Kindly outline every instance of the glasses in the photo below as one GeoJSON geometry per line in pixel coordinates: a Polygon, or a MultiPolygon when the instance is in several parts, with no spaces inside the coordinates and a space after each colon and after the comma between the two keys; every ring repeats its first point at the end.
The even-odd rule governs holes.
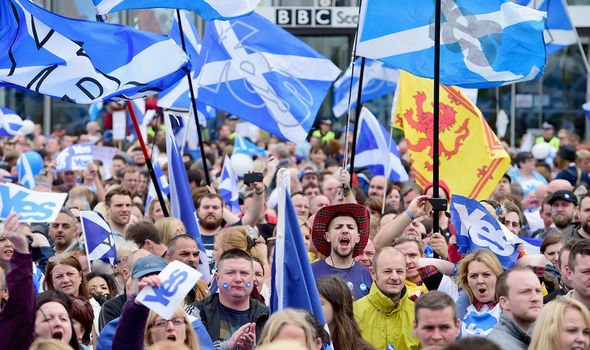
{"type": "Polygon", "coordinates": [[[152,325],[153,328],[163,328],[167,326],[168,322],[172,322],[174,326],[178,326],[186,324],[185,318],[183,317],[177,317],[172,319],[168,320],[161,319],[154,322],[152,325]]]}

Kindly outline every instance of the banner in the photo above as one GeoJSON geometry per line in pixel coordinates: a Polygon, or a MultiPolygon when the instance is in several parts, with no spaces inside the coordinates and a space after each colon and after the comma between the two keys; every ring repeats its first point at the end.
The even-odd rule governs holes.
{"type": "Polygon", "coordinates": [[[6,183],[0,183],[0,220],[6,220],[9,214],[13,212],[21,214],[20,222],[51,222],[55,220],[67,197],[67,193],[40,192],[31,190],[14,184],[6,183]]]}

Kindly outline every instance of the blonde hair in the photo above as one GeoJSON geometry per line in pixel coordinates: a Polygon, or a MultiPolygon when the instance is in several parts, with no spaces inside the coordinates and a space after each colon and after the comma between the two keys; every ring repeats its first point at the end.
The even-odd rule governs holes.
{"type": "Polygon", "coordinates": [[[177,231],[177,225],[180,224],[184,232],[182,233],[187,233],[186,229],[182,221],[176,218],[172,217],[165,217],[156,221],[155,225],[159,232],[162,239],[163,243],[167,246],[171,239],[179,234],[177,231]]]}
{"type": "Polygon", "coordinates": [[[542,311],[536,322],[535,328],[529,348],[537,350],[552,350],[560,348],[560,333],[564,326],[564,318],[565,312],[569,309],[573,309],[580,312],[585,322],[586,326],[590,328],[590,314],[585,306],[574,298],[560,297],[544,306],[542,311]]]}
{"type": "MultiPolygon", "coordinates": [[[[464,257],[459,265],[457,279],[457,281],[461,287],[465,290],[469,297],[471,304],[475,303],[476,299],[473,292],[468,285],[469,264],[475,261],[486,264],[492,271],[495,275],[496,278],[504,271],[496,255],[490,251],[482,249],[478,249],[464,257]]],[[[494,299],[496,299],[495,295],[494,299]]]]}
{"type": "Polygon", "coordinates": [[[267,261],[265,255],[256,247],[256,243],[264,243],[263,237],[260,237],[255,240],[251,239],[246,226],[234,226],[222,230],[215,235],[215,246],[220,248],[222,252],[232,249],[240,249],[257,258],[263,263],[267,261]]]}
{"type": "Polygon", "coordinates": [[[259,345],[269,344],[269,343],[273,342],[280,332],[283,327],[287,325],[293,325],[302,328],[305,334],[307,349],[314,349],[316,346],[315,332],[302,314],[294,309],[283,309],[283,310],[273,313],[265,325],[262,331],[259,343],[259,345]]]}
{"type": "Polygon", "coordinates": [[[298,342],[293,340],[278,340],[278,341],[265,344],[266,345],[261,345],[256,347],[257,350],[310,350],[298,342]]]}
{"type": "MultiPolygon", "coordinates": [[[[172,318],[183,317],[185,321],[185,327],[186,331],[185,336],[185,344],[189,349],[198,350],[200,349],[198,339],[196,334],[192,326],[189,318],[182,306],[179,306],[172,318]]],[[[147,323],[145,332],[144,341],[147,348],[153,345],[151,329],[153,326],[153,324],[158,316],[155,312],[151,311],[150,312],[147,319],[147,323]]]]}
{"type": "MultiPolygon", "coordinates": [[[[150,203],[148,207],[146,218],[148,222],[155,223],[155,221],[153,217],[153,213],[152,213],[156,204],[160,204],[158,198],[154,198],[150,203]]],[[[171,212],[171,207],[169,202],[168,199],[164,198],[164,202],[167,209],[170,214],[171,212]]]]}

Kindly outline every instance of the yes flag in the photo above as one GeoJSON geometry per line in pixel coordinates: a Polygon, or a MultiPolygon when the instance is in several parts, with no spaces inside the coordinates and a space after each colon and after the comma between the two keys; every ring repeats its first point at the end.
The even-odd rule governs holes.
{"type": "Polygon", "coordinates": [[[185,9],[197,12],[204,20],[227,19],[247,15],[255,9],[260,0],[92,0],[97,10],[98,14],[102,15],[113,12],[132,9],[162,8],[185,9]]]}
{"type": "Polygon", "coordinates": [[[268,151],[258,147],[247,139],[237,133],[234,139],[234,143],[233,154],[237,154],[239,153],[248,155],[253,156],[268,156],[268,151]]]}
{"type": "Polygon", "coordinates": [[[457,195],[452,195],[450,212],[452,221],[457,230],[457,246],[461,254],[467,254],[477,249],[482,249],[491,250],[498,258],[504,269],[509,269],[513,267],[519,255],[515,242],[510,241],[513,235],[506,227],[502,225],[476,200],[457,195]]]}
{"type": "Polygon", "coordinates": [[[95,146],[91,144],[75,144],[64,149],[57,154],[55,172],[85,170],[89,163],[93,161],[93,150],[95,146]]]}
{"type": "Polygon", "coordinates": [[[319,322],[325,326],[326,322],[321,305],[315,280],[300,229],[299,222],[288,191],[289,175],[287,171],[281,170],[279,174],[278,184],[279,188],[277,233],[272,268],[272,279],[270,309],[271,313],[286,308],[294,308],[307,310],[316,317],[319,322]]]}
{"type": "Polygon", "coordinates": [[[117,262],[115,239],[108,224],[100,213],[93,211],[80,211],[80,215],[83,234],[84,234],[87,252],[89,261],[100,260],[107,262],[114,266],[117,262]]]}
{"type": "MultiPolygon", "coordinates": [[[[171,87],[158,95],[158,106],[167,109],[180,109],[192,110],[191,107],[189,84],[185,76],[171,87]]],[[[185,44],[187,53],[191,62],[196,62],[198,56],[201,49],[201,45],[198,39],[198,33],[193,22],[189,20],[185,12],[181,11],[180,17],[185,39],[185,44]]],[[[215,118],[215,113],[214,109],[197,101],[197,110],[199,114],[199,120],[203,119],[207,120],[215,118]]],[[[182,48],[182,42],[180,30],[176,15],[174,18],[169,36],[182,48]]],[[[193,81],[193,87],[196,91],[197,82],[194,80],[199,72],[195,72],[194,65],[191,68],[191,77],[193,81]]],[[[195,95],[198,92],[194,91],[195,95]]]]}
{"type": "MultiPolygon", "coordinates": [[[[363,77],[363,85],[361,98],[361,102],[365,102],[390,93],[394,93],[399,76],[399,71],[378,60],[366,59],[363,77]]],[[[336,117],[340,117],[348,112],[349,94],[351,82],[352,79],[352,88],[351,109],[356,106],[361,65],[361,57],[354,61],[354,77],[352,77],[352,64],[334,84],[334,93],[333,112],[336,117]]]]}
{"type": "Polygon", "coordinates": [[[21,130],[23,126],[23,122],[22,118],[13,111],[9,109],[4,107],[0,107],[0,137],[9,137],[19,135],[21,130]]]}
{"type": "Polygon", "coordinates": [[[132,99],[157,93],[169,87],[184,75],[189,64],[186,56],[174,42],[165,36],[139,31],[127,26],[71,19],[59,16],[39,7],[27,0],[0,0],[0,22],[3,33],[0,37],[0,46],[6,54],[0,57],[0,81],[10,86],[15,86],[71,102],[82,103],[111,100],[132,99]]]}
{"type": "Polygon", "coordinates": [[[167,132],[166,139],[166,149],[168,160],[168,172],[170,184],[170,202],[173,216],[181,220],[185,226],[188,234],[195,238],[200,251],[198,271],[202,273],[204,279],[208,284],[211,278],[208,259],[205,250],[200,234],[198,223],[197,214],[193,202],[185,166],[177,145],[174,136],[167,132]]]}
{"type": "Polygon", "coordinates": [[[547,12],[547,17],[546,26],[544,32],[544,38],[546,46],[547,55],[550,55],[568,46],[576,43],[578,39],[577,34],[572,24],[567,11],[567,6],[563,0],[517,0],[516,3],[538,10],[547,12]]]}
{"type": "Polygon", "coordinates": [[[230,158],[226,155],[224,160],[222,172],[221,177],[221,182],[219,185],[219,193],[223,198],[231,207],[232,213],[237,214],[241,213],[238,201],[238,178],[234,171],[232,167],[230,158]]]}
{"type": "MultiPolygon", "coordinates": [[[[461,0],[442,0],[440,82],[446,85],[453,85],[469,88],[487,88],[520,81],[530,80],[542,74],[546,59],[545,46],[543,38],[544,20],[544,13],[512,3],[510,0],[491,0],[483,1],[461,0]]],[[[433,78],[434,56],[434,2],[430,0],[398,1],[383,0],[363,0],[359,23],[359,36],[357,54],[369,58],[377,59],[421,77],[433,78]]]]}
{"type": "Polygon", "coordinates": [[[341,71],[332,62],[319,54],[296,37],[256,13],[249,16],[229,21],[215,21],[207,23],[200,56],[196,63],[199,74],[197,79],[199,87],[198,92],[199,100],[208,105],[235,115],[256,125],[270,133],[283,139],[295,142],[303,142],[313,124],[319,108],[331,85],[341,71]]]}
{"type": "MultiPolygon", "coordinates": [[[[446,181],[452,193],[478,199],[487,199],[491,194],[510,164],[510,158],[494,133],[488,125],[478,108],[455,87],[448,87],[440,84],[440,121],[439,145],[440,149],[440,177],[446,181]]],[[[401,71],[397,92],[398,97],[394,115],[394,126],[404,131],[408,149],[417,183],[423,187],[432,181],[433,131],[433,115],[432,111],[433,87],[432,80],[413,76],[405,71],[401,71]]]]}
{"type": "Polygon", "coordinates": [[[389,132],[380,124],[372,113],[367,108],[363,107],[360,116],[356,147],[355,166],[359,168],[367,167],[373,176],[382,175],[386,176],[392,181],[396,182],[409,180],[408,175],[401,161],[398,149],[396,143],[392,139],[389,132]]]}

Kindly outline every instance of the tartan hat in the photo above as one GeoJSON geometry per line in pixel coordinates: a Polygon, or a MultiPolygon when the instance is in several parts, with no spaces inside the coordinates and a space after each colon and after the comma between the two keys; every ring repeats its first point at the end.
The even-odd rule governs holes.
{"type": "Polygon", "coordinates": [[[354,203],[345,203],[323,207],[317,212],[314,219],[312,231],[312,241],[318,252],[325,256],[329,256],[331,251],[331,244],[325,239],[325,234],[328,230],[328,226],[334,217],[344,214],[348,214],[354,218],[358,227],[358,232],[360,239],[353,249],[353,257],[360,255],[364,249],[369,238],[370,216],[368,210],[365,206],[354,203]]]}

